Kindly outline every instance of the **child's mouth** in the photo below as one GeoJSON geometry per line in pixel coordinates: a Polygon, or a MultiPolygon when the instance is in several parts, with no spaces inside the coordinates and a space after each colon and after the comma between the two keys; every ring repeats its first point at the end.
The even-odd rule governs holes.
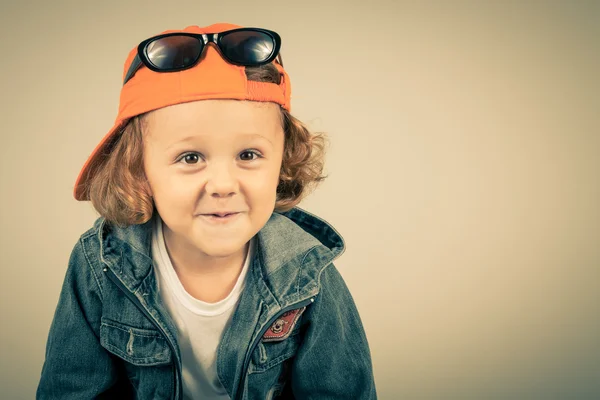
{"type": "Polygon", "coordinates": [[[209,221],[221,221],[225,222],[226,221],[232,220],[240,213],[230,213],[228,214],[221,215],[217,214],[204,214],[203,216],[209,221]]]}

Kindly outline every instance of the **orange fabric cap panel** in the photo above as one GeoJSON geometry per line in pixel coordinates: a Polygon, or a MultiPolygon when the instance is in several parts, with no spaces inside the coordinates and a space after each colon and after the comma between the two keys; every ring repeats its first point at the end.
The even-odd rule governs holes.
{"type": "MultiPolygon", "coordinates": [[[[96,147],[86,161],[77,178],[73,193],[76,200],[82,201],[89,200],[88,184],[95,171],[104,161],[109,154],[115,137],[132,117],[167,106],[186,102],[210,99],[233,99],[276,103],[291,112],[291,87],[289,77],[281,65],[274,60],[273,64],[281,73],[281,82],[277,84],[264,82],[247,81],[244,67],[231,64],[222,58],[214,44],[210,43],[205,48],[199,62],[193,67],[179,72],[154,72],[143,65],[121,89],[119,109],[117,117],[113,126],[96,147]]],[[[216,33],[243,27],[227,23],[218,23],[206,27],[190,26],[182,30],[169,30],[161,33],[183,32],[200,33],[216,33]]],[[[124,66],[123,80],[137,52],[137,46],[130,51],[124,66]]]]}

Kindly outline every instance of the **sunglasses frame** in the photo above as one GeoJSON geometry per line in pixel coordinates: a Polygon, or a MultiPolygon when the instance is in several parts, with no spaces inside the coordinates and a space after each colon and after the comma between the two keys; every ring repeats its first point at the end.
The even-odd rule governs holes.
{"type": "Polygon", "coordinates": [[[124,80],[123,85],[125,85],[134,75],[137,70],[143,65],[155,72],[173,72],[182,71],[194,67],[200,60],[205,49],[209,43],[213,43],[223,58],[228,62],[235,65],[244,66],[258,66],[270,63],[275,59],[283,67],[281,56],[279,53],[281,46],[281,38],[279,34],[270,30],[259,28],[244,27],[217,33],[207,33],[201,34],[186,32],[175,32],[158,35],[147,39],[138,44],[137,53],[132,62],[124,80]],[[198,56],[189,66],[178,68],[158,68],[153,65],[148,58],[146,52],[148,45],[157,40],[172,36],[183,36],[192,37],[199,40],[202,46],[198,56]],[[274,46],[273,51],[266,60],[259,63],[242,63],[236,62],[228,58],[221,49],[221,40],[228,35],[239,31],[246,31],[259,32],[270,36],[274,42],[274,46]]]}

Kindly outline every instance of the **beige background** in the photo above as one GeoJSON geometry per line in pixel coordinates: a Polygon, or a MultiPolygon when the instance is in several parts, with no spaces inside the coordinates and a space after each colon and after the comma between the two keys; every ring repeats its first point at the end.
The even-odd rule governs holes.
{"type": "Polygon", "coordinates": [[[283,38],[282,54],[293,85],[292,112],[315,129],[328,131],[332,142],[327,160],[328,180],[300,206],[330,221],[347,240],[347,251],[336,263],[356,299],[371,346],[378,393],[384,399],[600,399],[600,78],[600,2],[572,1],[475,2],[323,1],[34,1],[3,1],[0,10],[2,141],[0,163],[0,293],[1,307],[0,366],[2,399],[33,399],[43,361],[46,338],[71,249],[78,238],[97,218],[89,203],[77,203],[71,191],[81,165],[116,117],[123,62],[129,50],[143,39],[166,29],[225,21],[277,30],[283,38]]]}

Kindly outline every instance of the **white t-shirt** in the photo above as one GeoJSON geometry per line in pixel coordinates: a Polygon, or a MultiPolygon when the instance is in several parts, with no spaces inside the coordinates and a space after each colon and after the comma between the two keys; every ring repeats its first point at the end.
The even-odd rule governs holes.
{"type": "Polygon", "coordinates": [[[175,272],[166,248],[163,234],[161,217],[157,214],[154,219],[152,241],[152,252],[159,294],[176,325],[178,342],[182,358],[182,374],[184,399],[231,399],[217,378],[216,365],[216,353],[225,328],[229,322],[243,289],[249,265],[254,249],[254,237],[250,242],[249,250],[246,256],[242,271],[231,293],[224,299],[216,303],[209,303],[198,300],[192,296],[186,291],[175,272]]]}

